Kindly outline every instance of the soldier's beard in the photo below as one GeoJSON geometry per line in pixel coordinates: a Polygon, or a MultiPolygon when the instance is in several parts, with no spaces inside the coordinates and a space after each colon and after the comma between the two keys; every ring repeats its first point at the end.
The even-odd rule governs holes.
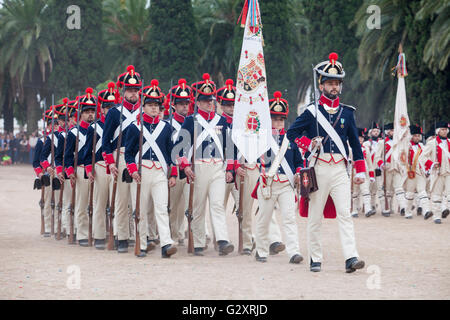
{"type": "Polygon", "coordinates": [[[336,94],[331,94],[333,93],[327,92],[324,88],[324,92],[323,92],[326,97],[331,100],[335,100],[338,96],[337,92],[336,94]]]}

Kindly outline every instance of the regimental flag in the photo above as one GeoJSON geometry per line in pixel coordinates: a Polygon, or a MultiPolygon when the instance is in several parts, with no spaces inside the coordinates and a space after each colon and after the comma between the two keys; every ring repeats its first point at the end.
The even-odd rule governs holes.
{"type": "Polygon", "coordinates": [[[407,164],[409,145],[411,138],[409,127],[410,123],[407,110],[407,103],[405,83],[405,78],[407,75],[405,54],[402,52],[402,48],[400,44],[398,62],[396,68],[398,80],[398,85],[396,99],[394,121],[393,151],[393,163],[401,164],[398,169],[403,170],[407,164]]]}
{"type": "Polygon", "coordinates": [[[241,14],[242,20],[241,21],[243,26],[245,20],[245,28],[236,85],[236,95],[232,129],[232,139],[239,151],[249,163],[255,163],[260,156],[269,149],[269,143],[271,136],[272,129],[269,107],[269,101],[267,89],[267,79],[264,60],[263,47],[262,26],[258,0],[246,0],[243,11],[241,14]]]}

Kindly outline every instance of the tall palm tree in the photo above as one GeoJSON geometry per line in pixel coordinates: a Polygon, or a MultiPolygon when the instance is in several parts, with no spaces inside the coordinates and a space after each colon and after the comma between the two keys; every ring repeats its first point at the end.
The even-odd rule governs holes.
{"type": "Polygon", "coordinates": [[[18,97],[20,102],[25,101],[27,108],[27,127],[28,131],[34,131],[37,127],[37,120],[39,117],[39,105],[36,97],[46,81],[46,75],[48,71],[52,69],[52,59],[50,54],[49,45],[46,40],[42,37],[41,31],[45,20],[45,13],[46,3],[42,0],[5,0],[1,9],[0,30],[0,42],[9,44],[0,47],[0,70],[9,73],[14,89],[14,95],[18,97]]]}
{"type": "Polygon", "coordinates": [[[110,55],[108,58],[110,66],[110,77],[114,78],[117,74],[125,71],[128,65],[134,64],[137,70],[142,74],[151,74],[151,67],[148,63],[149,34],[151,27],[147,0],[104,0],[103,5],[104,35],[105,41],[110,49],[109,51],[110,55]]]}
{"type": "Polygon", "coordinates": [[[423,59],[430,69],[435,73],[439,70],[443,70],[447,67],[450,54],[450,0],[422,0],[420,10],[416,15],[416,20],[422,20],[430,17],[434,18],[433,24],[431,26],[431,36],[426,45],[424,50],[423,59]]]}

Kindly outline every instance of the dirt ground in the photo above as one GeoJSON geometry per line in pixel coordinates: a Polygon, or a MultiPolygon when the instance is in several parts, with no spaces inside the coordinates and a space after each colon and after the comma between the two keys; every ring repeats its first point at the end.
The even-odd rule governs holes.
{"type": "MultiPolygon", "coordinates": [[[[363,269],[351,274],[345,272],[336,220],[324,220],[322,231],[324,258],[321,273],[310,273],[307,258],[300,265],[288,264],[289,257],[283,252],[276,256],[270,256],[266,264],[256,262],[253,256],[239,256],[236,252],[221,258],[211,245],[204,257],[188,256],[186,247],[179,247],[179,252],[170,259],[161,259],[159,247],[143,259],[136,258],[131,247],[128,254],[119,254],[115,251],[99,251],[92,247],[86,248],[75,245],[68,245],[66,240],[58,241],[40,236],[40,210],[38,206],[40,192],[32,190],[33,172],[31,166],[0,167],[0,299],[216,299],[224,300],[235,299],[450,299],[450,220],[444,219],[441,225],[434,224],[431,219],[424,221],[423,217],[414,216],[413,220],[406,220],[398,214],[385,219],[379,213],[369,218],[361,216],[354,220],[358,251],[367,266],[363,269]]],[[[227,209],[228,230],[232,241],[237,248],[237,218],[231,214],[232,204],[231,199],[227,209]]],[[[307,257],[306,237],[306,219],[297,217],[301,253],[307,257]]]]}

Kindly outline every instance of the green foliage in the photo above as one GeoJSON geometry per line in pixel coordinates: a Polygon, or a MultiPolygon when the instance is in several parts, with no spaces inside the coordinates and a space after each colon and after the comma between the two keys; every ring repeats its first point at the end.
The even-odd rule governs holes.
{"type": "Polygon", "coordinates": [[[73,98],[77,95],[79,91],[84,92],[87,87],[92,86],[104,80],[104,59],[105,45],[103,41],[102,30],[102,0],[49,0],[46,29],[45,30],[47,38],[53,43],[52,54],[54,58],[54,69],[49,79],[48,94],[54,93],[58,98],[67,96],[73,98]],[[72,5],[77,5],[81,10],[81,29],[70,30],[67,26],[67,20],[69,16],[66,9],[72,5]]]}
{"type": "Polygon", "coordinates": [[[152,26],[149,37],[151,45],[147,48],[150,52],[150,59],[147,63],[151,65],[152,69],[150,75],[146,82],[149,83],[153,77],[160,81],[160,88],[168,88],[172,78],[175,84],[179,78],[185,78],[189,81],[194,82],[198,76],[197,66],[201,48],[198,41],[198,34],[195,24],[191,0],[168,1],[164,0],[152,0],[150,7],[150,19],[152,26]]]}

